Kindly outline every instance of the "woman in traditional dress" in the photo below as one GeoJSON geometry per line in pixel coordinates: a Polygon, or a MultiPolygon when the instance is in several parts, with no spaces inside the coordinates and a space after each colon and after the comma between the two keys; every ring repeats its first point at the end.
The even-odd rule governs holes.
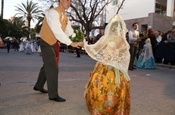
{"type": "Polygon", "coordinates": [[[126,26],[123,20],[120,15],[116,14],[111,20],[106,27],[105,30],[104,36],[103,36],[94,44],[90,45],[89,46],[85,40],[84,43],[84,47],[88,55],[92,58],[97,61],[93,71],[92,71],[90,75],[90,79],[86,87],[85,93],[85,97],[88,109],[92,115],[129,115],[130,113],[130,78],[128,75],[128,67],[130,59],[129,46],[125,36],[127,31],[126,26]]]}
{"type": "Polygon", "coordinates": [[[26,50],[26,54],[28,55],[32,54],[31,45],[31,41],[30,40],[26,40],[25,48],[26,50]]]}
{"type": "Polygon", "coordinates": [[[146,69],[155,69],[156,67],[155,59],[154,58],[152,48],[151,41],[149,37],[147,40],[146,38],[145,45],[144,44],[143,49],[140,55],[139,56],[138,61],[137,59],[136,66],[137,68],[146,69]]]}
{"type": "Polygon", "coordinates": [[[24,51],[24,42],[22,40],[19,45],[19,51],[22,52],[24,51]]]}

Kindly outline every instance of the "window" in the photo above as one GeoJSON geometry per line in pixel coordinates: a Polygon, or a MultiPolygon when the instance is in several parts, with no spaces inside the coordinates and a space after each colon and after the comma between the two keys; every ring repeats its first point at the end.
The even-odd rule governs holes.
{"type": "Polygon", "coordinates": [[[156,3],[155,8],[155,13],[163,15],[166,15],[166,6],[156,3]]]}

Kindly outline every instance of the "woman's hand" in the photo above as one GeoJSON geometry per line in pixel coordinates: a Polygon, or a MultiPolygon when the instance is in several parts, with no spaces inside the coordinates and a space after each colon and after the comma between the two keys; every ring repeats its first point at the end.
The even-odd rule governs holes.
{"type": "Polygon", "coordinates": [[[83,42],[72,42],[70,45],[73,47],[78,48],[83,47],[83,42]]]}

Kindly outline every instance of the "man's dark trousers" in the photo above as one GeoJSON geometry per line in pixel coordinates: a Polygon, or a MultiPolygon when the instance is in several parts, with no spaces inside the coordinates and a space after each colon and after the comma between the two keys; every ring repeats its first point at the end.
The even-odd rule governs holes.
{"type": "Polygon", "coordinates": [[[40,45],[42,54],[43,66],[40,70],[37,82],[36,81],[35,87],[38,89],[43,89],[45,82],[47,81],[48,92],[49,98],[56,98],[58,95],[58,70],[59,72],[58,68],[58,64],[56,59],[57,51],[57,47],[55,43],[53,46],[51,46],[41,39],[40,41],[40,45]]]}
{"type": "Polygon", "coordinates": [[[129,70],[133,70],[134,68],[134,62],[136,57],[137,47],[134,43],[130,43],[130,51],[129,49],[130,53],[130,57],[129,70]]]}

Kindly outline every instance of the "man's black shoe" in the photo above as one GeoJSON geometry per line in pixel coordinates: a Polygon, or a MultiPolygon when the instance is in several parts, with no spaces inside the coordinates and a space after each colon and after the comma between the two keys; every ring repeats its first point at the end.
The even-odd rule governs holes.
{"type": "Polygon", "coordinates": [[[63,102],[67,101],[63,98],[59,96],[55,98],[49,98],[49,100],[52,100],[58,102],[63,102]]]}
{"type": "Polygon", "coordinates": [[[48,93],[48,91],[44,89],[40,90],[35,87],[33,88],[35,91],[39,91],[43,93],[48,93]]]}

